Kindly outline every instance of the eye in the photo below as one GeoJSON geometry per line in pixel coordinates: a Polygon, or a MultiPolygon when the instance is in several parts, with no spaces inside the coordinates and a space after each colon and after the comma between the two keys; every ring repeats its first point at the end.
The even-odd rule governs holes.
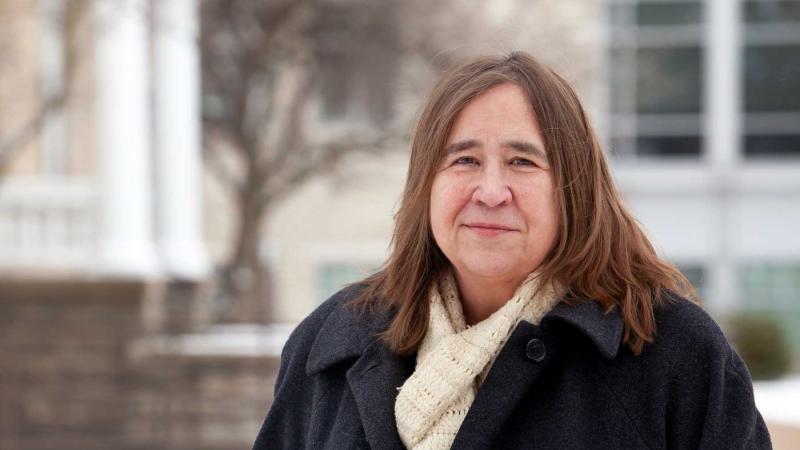
{"type": "Polygon", "coordinates": [[[511,162],[511,164],[516,166],[531,167],[535,167],[536,165],[535,163],[530,160],[523,158],[514,158],[511,162]]]}
{"type": "Polygon", "coordinates": [[[477,164],[477,159],[473,157],[467,156],[462,156],[464,157],[460,157],[454,161],[454,164],[461,165],[470,165],[477,164]]]}

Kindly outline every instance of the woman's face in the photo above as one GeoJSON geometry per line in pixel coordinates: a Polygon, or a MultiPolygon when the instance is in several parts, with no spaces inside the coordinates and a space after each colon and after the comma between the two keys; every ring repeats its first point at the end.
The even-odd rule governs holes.
{"type": "Polygon", "coordinates": [[[537,268],[554,245],[558,230],[558,216],[553,175],[546,154],[539,126],[523,90],[515,84],[506,83],[491,88],[474,99],[458,115],[447,141],[447,153],[433,181],[430,206],[431,224],[434,239],[460,275],[498,281],[518,279],[519,282],[537,268]]]}

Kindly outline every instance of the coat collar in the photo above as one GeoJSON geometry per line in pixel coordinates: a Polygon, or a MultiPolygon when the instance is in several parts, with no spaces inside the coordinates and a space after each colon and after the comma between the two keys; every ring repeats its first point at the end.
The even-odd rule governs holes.
{"type": "MultiPolygon", "coordinates": [[[[306,374],[311,375],[349,359],[355,359],[346,375],[364,430],[366,439],[372,448],[391,450],[403,450],[404,448],[396,428],[394,404],[398,389],[414,371],[415,354],[404,358],[395,357],[374,335],[387,326],[391,317],[388,311],[361,322],[340,302],[327,317],[312,345],[306,365],[306,374]]],[[[480,390],[462,428],[456,436],[463,448],[487,448],[499,429],[499,421],[487,430],[482,414],[494,419],[504,412],[510,411],[532,382],[533,377],[518,377],[531,366],[520,353],[504,347],[488,377],[500,377],[503,381],[494,381],[495,389],[492,395],[480,390]],[[486,432],[475,437],[469,433],[481,428],[486,432]],[[517,382],[506,382],[515,378],[517,382]]],[[[617,352],[622,331],[622,319],[616,309],[605,315],[598,303],[593,301],[580,301],[571,305],[561,302],[542,319],[542,327],[566,324],[587,335],[605,358],[613,358],[617,352]]],[[[520,346],[533,325],[523,321],[510,336],[514,348],[520,346]]],[[[487,377],[487,386],[493,381],[487,377]]]]}
{"type": "Polygon", "coordinates": [[[562,323],[572,326],[587,336],[594,344],[602,356],[607,359],[612,359],[617,355],[621,342],[624,325],[623,319],[617,306],[606,313],[598,301],[583,299],[578,299],[571,305],[562,301],[548,314],[544,316],[541,322],[542,326],[557,323],[562,323]]]}
{"type": "Polygon", "coordinates": [[[336,305],[321,327],[311,347],[306,366],[306,375],[313,375],[347,359],[359,357],[370,343],[377,339],[375,335],[388,326],[391,317],[388,312],[382,312],[362,320],[356,317],[352,310],[344,305],[349,298],[345,298],[336,305]]]}
{"type": "MultiPolygon", "coordinates": [[[[364,321],[359,321],[349,309],[340,303],[335,307],[322,326],[311,348],[306,367],[307,375],[315,374],[345,360],[358,357],[363,354],[366,347],[376,339],[375,334],[386,328],[390,319],[389,312],[381,313],[364,321]]],[[[565,324],[574,328],[588,337],[605,359],[613,359],[617,354],[621,341],[623,330],[623,321],[617,307],[613,308],[609,313],[604,313],[602,306],[596,301],[581,299],[568,304],[562,301],[543,317],[541,322],[543,326],[554,324],[565,324]]]]}

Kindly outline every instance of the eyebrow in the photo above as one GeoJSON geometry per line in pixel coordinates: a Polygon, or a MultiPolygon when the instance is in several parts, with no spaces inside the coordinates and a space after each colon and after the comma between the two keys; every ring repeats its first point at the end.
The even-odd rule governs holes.
{"type": "MultiPolygon", "coordinates": [[[[520,152],[530,154],[543,160],[548,161],[547,155],[542,149],[530,142],[513,140],[501,142],[501,147],[508,147],[520,152]]],[[[448,155],[472,148],[481,146],[481,143],[477,140],[469,139],[467,140],[457,141],[447,145],[445,150],[448,155]]]]}

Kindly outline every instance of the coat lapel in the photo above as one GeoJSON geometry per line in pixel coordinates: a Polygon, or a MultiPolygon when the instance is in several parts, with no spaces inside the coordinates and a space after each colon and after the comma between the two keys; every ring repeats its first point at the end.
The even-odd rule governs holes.
{"type": "Polygon", "coordinates": [[[520,400],[528,391],[543,369],[548,363],[557,350],[557,341],[530,323],[523,320],[512,333],[496,359],[481,387],[476,394],[475,398],[454,440],[452,448],[461,449],[490,449],[492,442],[520,400]],[[543,361],[535,362],[526,357],[526,345],[533,338],[541,339],[548,350],[543,361]]]}
{"type": "Polygon", "coordinates": [[[348,359],[357,358],[346,374],[347,380],[355,400],[367,440],[372,449],[405,450],[396,428],[394,413],[394,402],[399,388],[413,371],[416,355],[403,358],[393,355],[383,343],[375,337],[376,333],[385,329],[391,316],[388,311],[383,311],[376,315],[360,320],[354,316],[349,308],[339,306],[332,311],[321,328],[311,348],[306,367],[307,376],[314,375],[348,359]]]}
{"type": "Polygon", "coordinates": [[[509,337],[490,370],[485,381],[479,390],[454,440],[452,449],[489,449],[497,435],[522,398],[527,393],[541,373],[559,351],[564,339],[551,331],[554,327],[565,325],[588,336],[605,358],[610,359],[616,355],[620,342],[623,325],[621,316],[615,309],[606,315],[595,301],[583,301],[573,305],[560,303],[542,319],[540,327],[522,320],[509,337]],[[533,338],[543,341],[546,351],[544,358],[538,362],[528,358],[525,348],[533,338]]]}
{"type": "Polygon", "coordinates": [[[407,358],[398,358],[390,354],[388,348],[380,342],[376,340],[364,350],[363,354],[347,372],[347,378],[356,402],[370,448],[393,450],[404,450],[405,448],[398,434],[394,412],[394,406],[397,390],[412,373],[414,366],[414,356],[407,358]]]}

